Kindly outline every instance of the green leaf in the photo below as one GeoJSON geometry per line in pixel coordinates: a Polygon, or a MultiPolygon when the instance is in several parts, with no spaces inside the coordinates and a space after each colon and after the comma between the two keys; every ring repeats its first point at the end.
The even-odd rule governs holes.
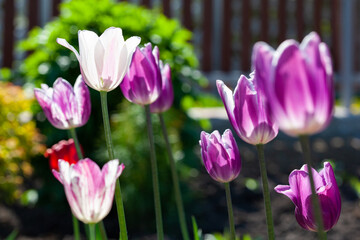
{"type": "Polygon", "coordinates": [[[201,234],[201,230],[199,230],[197,225],[196,220],[194,216],[192,216],[192,222],[193,228],[194,240],[200,240],[201,234]]]}
{"type": "Polygon", "coordinates": [[[4,240],[15,240],[17,235],[18,235],[18,230],[13,230],[13,232],[4,240]]]}

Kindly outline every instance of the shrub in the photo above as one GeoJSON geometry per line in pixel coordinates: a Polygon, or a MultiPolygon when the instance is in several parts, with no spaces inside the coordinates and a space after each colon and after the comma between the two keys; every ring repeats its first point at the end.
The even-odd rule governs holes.
{"type": "Polygon", "coordinates": [[[0,82],[0,157],[0,191],[1,199],[8,202],[12,202],[20,197],[23,188],[24,178],[32,176],[33,169],[30,163],[30,159],[36,155],[43,152],[46,147],[40,143],[43,138],[37,131],[35,123],[32,119],[32,113],[29,111],[33,101],[33,99],[26,96],[26,92],[21,87],[12,85],[14,84],[0,82]]]}
{"type": "MultiPolygon", "coordinates": [[[[187,176],[188,169],[199,166],[199,162],[192,148],[197,145],[200,130],[197,123],[187,118],[181,100],[186,96],[187,101],[196,102],[199,97],[197,86],[202,86],[208,84],[206,80],[196,68],[198,64],[193,47],[189,42],[192,35],[189,31],[181,27],[178,21],[167,18],[157,10],[150,10],[125,3],[115,3],[109,0],[74,0],[62,3],[60,16],[42,28],[36,28],[31,31],[29,37],[18,45],[19,49],[32,53],[20,64],[20,68],[12,72],[12,77],[18,81],[39,86],[41,82],[50,85],[60,76],[73,83],[80,72],[76,57],[67,49],[56,43],[56,37],[65,38],[69,43],[77,48],[78,42],[77,31],[84,29],[91,30],[101,34],[106,28],[113,26],[122,28],[125,39],[131,36],[141,36],[141,45],[149,42],[159,47],[161,60],[170,64],[175,95],[174,108],[165,117],[177,120],[169,124],[169,131],[175,139],[179,140],[174,148],[177,149],[177,159],[183,160],[178,162],[182,180],[187,176]]],[[[112,125],[116,156],[127,165],[122,180],[129,229],[138,232],[138,216],[142,216],[142,222],[141,226],[144,231],[150,226],[154,228],[153,215],[152,190],[150,176],[150,164],[143,112],[142,108],[129,103],[123,98],[119,90],[117,89],[109,93],[109,107],[110,113],[121,112],[112,116],[112,125]],[[142,205],[138,202],[135,198],[143,201],[142,205]],[[144,202],[144,199],[152,199],[144,202]]],[[[92,114],[88,124],[78,130],[80,141],[85,151],[85,156],[105,162],[107,158],[103,135],[100,101],[98,92],[91,90],[92,100],[92,114]]],[[[162,196],[172,196],[172,186],[167,158],[163,150],[158,150],[159,171],[162,192],[162,196]]],[[[54,129],[44,118],[42,113],[37,106],[38,125],[47,137],[48,147],[66,136],[66,132],[54,129]]],[[[177,221],[174,201],[163,202],[164,215],[173,214],[166,223],[170,225],[177,221]]],[[[53,195],[52,181],[46,181],[40,195],[48,194],[53,195]]],[[[162,135],[156,130],[157,148],[163,149],[162,135]]],[[[60,199],[52,196],[45,198],[60,199]]]]}

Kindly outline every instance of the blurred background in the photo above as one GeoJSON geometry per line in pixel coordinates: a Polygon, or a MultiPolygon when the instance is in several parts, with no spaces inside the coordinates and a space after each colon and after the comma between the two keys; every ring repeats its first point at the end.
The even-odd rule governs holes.
{"type": "MultiPolygon", "coordinates": [[[[43,83],[51,85],[59,76],[73,83],[80,72],[76,57],[69,51],[56,43],[56,37],[64,38],[78,50],[77,31],[85,29],[101,34],[109,26],[122,27],[125,38],[136,35],[142,38],[141,45],[150,42],[159,46],[161,59],[171,65],[175,94],[174,107],[165,116],[180,177],[188,224],[191,230],[191,215],[195,218],[206,239],[222,239],[221,233],[227,232],[227,214],[224,188],[207,175],[201,163],[198,141],[201,130],[211,131],[231,128],[215,86],[216,79],[222,79],[230,88],[234,88],[240,74],[250,74],[252,45],[258,41],[266,41],[275,48],[285,39],[292,38],[299,41],[311,31],[316,31],[330,47],[335,71],[336,91],[335,116],[329,128],[312,138],[313,161],[319,169],[325,159],[333,163],[342,195],[343,207],[339,222],[328,234],[329,239],[355,239],[360,233],[360,210],[359,206],[360,186],[360,116],[359,82],[360,58],[360,1],[350,0],[136,0],[122,1],[100,0],[0,0],[0,240],[13,233],[19,239],[71,239],[72,230],[71,217],[62,187],[51,174],[48,161],[43,155],[46,149],[61,140],[68,138],[67,132],[56,129],[49,124],[33,96],[33,89],[43,83]]],[[[124,100],[120,91],[116,89],[109,94],[109,105],[116,156],[127,166],[121,178],[130,239],[156,239],[148,150],[143,109],[124,100]]],[[[237,233],[249,239],[266,239],[266,229],[257,158],[255,148],[237,139],[244,166],[240,176],[231,184],[237,233]]],[[[289,173],[303,164],[300,146],[295,139],[280,135],[265,148],[271,189],[278,184],[286,184],[289,173]]],[[[155,138],[158,157],[165,233],[169,239],[181,239],[171,181],[170,171],[158,120],[154,118],[155,138]]],[[[104,141],[99,96],[91,89],[92,115],[88,123],[77,131],[86,156],[95,160],[101,165],[108,161],[104,141]]],[[[290,200],[271,191],[276,235],[279,239],[315,239],[315,234],[307,232],[298,226],[293,213],[294,207],[290,200]]],[[[116,214],[113,210],[104,222],[110,238],[116,238],[118,233],[116,214]]]]}

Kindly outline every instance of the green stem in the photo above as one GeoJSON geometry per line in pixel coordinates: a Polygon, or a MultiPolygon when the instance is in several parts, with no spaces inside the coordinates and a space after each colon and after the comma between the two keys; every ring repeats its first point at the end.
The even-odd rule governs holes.
{"type": "Polygon", "coordinates": [[[315,220],[316,221],[318,238],[322,240],[326,240],[327,238],[326,234],[324,230],[323,220],[320,207],[320,203],[316,191],[313,177],[312,168],[311,154],[309,138],[307,135],[300,135],[299,138],[301,145],[304,157],[304,160],[308,167],[308,171],[311,188],[313,209],[315,220]]]}
{"type": "Polygon", "coordinates": [[[163,228],[162,217],[161,209],[160,194],[159,185],[158,174],[157,163],[155,154],[155,150],[153,134],[152,127],[151,119],[150,106],[146,104],[145,108],[147,127],[149,141],[150,147],[150,158],[151,162],[152,178],[153,185],[154,199],[155,208],[156,222],[156,226],[157,230],[158,240],[163,240],[164,238],[163,228]]]}
{"type": "Polygon", "coordinates": [[[79,225],[78,219],[73,215],[72,216],[73,227],[74,235],[74,239],[76,240],[80,240],[80,236],[79,225]]]}
{"type": "Polygon", "coordinates": [[[90,236],[90,240],[96,240],[96,230],[95,225],[94,223],[90,223],[89,225],[88,223],[89,228],[90,232],[89,230],[90,236]]]}
{"type": "Polygon", "coordinates": [[[232,202],[231,197],[230,184],[228,183],[224,183],[225,187],[226,196],[228,212],[229,221],[230,229],[230,240],[235,240],[235,227],[233,213],[232,202]]]}
{"type": "Polygon", "coordinates": [[[69,129],[71,137],[73,138],[77,153],[79,159],[83,159],[83,156],[80,146],[77,136],[75,128],[70,128],[72,129],[69,129]]]}
{"type": "MultiPolygon", "coordinates": [[[[80,149],[79,144],[76,133],[75,128],[70,128],[72,129],[69,129],[68,133],[74,141],[76,149],[78,156],[79,160],[80,159],[82,158],[82,154],[80,149]]],[[[79,223],[77,218],[73,215],[72,214],[72,218],[73,226],[74,236],[75,240],[80,240],[80,236],[79,223]]]]}
{"type": "Polygon", "coordinates": [[[108,239],[107,236],[105,227],[103,221],[100,221],[98,224],[98,225],[100,232],[101,238],[102,240],[106,240],[108,239]]]}
{"type": "MultiPolygon", "coordinates": [[[[110,160],[114,159],[114,153],[111,135],[110,125],[108,112],[107,99],[107,92],[103,91],[100,91],[101,101],[103,120],[104,124],[104,128],[106,143],[107,148],[110,160]]],[[[117,210],[119,222],[120,230],[120,239],[122,240],[126,240],[128,239],[127,232],[125,216],[120,183],[119,178],[116,182],[115,193],[115,199],[117,210]]]]}
{"type": "Polygon", "coordinates": [[[258,153],[259,162],[261,175],[263,190],[264,203],[265,207],[266,214],[266,218],[268,233],[268,239],[271,240],[275,240],[274,227],[272,214],[270,196],[267,176],[265,159],[264,154],[264,146],[263,144],[259,144],[257,145],[256,145],[258,153]]]}
{"type": "Polygon", "coordinates": [[[158,114],[159,117],[163,133],[170,162],[170,166],[172,177],[174,190],[178,213],[179,220],[182,234],[184,240],[188,240],[190,239],[187,227],[186,221],[183,204],[180,188],[178,176],[176,169],[176,167],[171,148],[169,140],[166,126],[165,122],[161,113],[158,114]]]}

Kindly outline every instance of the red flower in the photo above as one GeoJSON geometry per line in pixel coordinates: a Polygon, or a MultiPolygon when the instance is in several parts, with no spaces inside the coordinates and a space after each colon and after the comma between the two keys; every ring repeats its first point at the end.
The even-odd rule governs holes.
{"type": "Polygon", "coordinates": [[[45,152],[44,156],[49,159],[49,164],[51,169],[53,169],[57,171],[59,170],[58,164],[58,160],[61,159],[67,162],[71,165],[72,164],[76,164],[79,160],[76,150],[76,149],[73,138],[68,140],[69,141],[63,140],[54,145],[45,152]]]}

